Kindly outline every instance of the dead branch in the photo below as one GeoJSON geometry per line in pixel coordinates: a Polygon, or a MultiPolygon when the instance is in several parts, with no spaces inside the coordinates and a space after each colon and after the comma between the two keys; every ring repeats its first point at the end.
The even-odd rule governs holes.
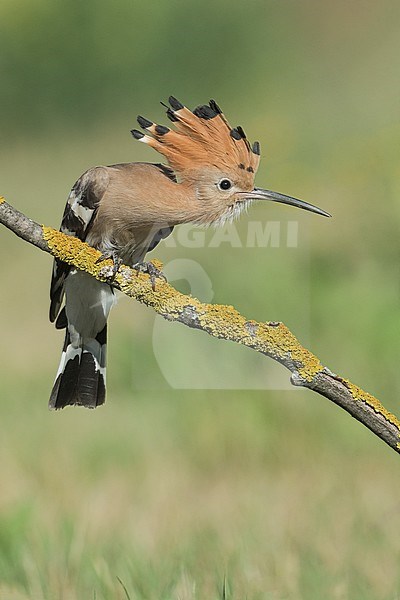
{"type": "MultiPolygon", "coordinates": [[[[230,306],[205,304],[190,296],[181,294],[166,282],[158,279],[155,292],[148,276],[123,265],[112,284],[127,295],[150,307],[167,320],[180,322],[192,328],[201,330],[215,337],[232,341],[249,347],[281,363],[291,372],[291,384],[311,389],[330,400],[345,410],[400,454],[400,421],[393,415],[374,397],[345,379],[341,378],[322,365],[317,357],[303,347],[283,323],[275,322],[258,322],[247,319],[230,306]]],[[[0,222],[26,241],[102,281],[108,281],[112,269],[110,261],[96,263],[101,253],[77,239],[36,223],[8,204],[4,199],[0,197],[0,222]]]]}

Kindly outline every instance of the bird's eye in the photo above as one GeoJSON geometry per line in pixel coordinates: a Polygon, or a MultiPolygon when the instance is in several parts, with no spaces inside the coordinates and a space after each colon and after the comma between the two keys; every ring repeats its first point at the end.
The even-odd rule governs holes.
{"type": "Polygon", "coordinates": [[[223,180],[222,178],[218,184],[219,189],[225,191],[229,190],[232,186],[232,182],[228,179],[224,178],[223,180]]]}

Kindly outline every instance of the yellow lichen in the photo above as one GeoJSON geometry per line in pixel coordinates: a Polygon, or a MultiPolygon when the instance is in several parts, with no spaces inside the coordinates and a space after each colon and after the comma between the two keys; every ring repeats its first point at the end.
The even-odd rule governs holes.
{"type": "Polygon", "coordinates": [[[357,401],[363,402],[372,408],[376,413],[381,415],[387,421],[392,424],[400,431],[400,422],[395,415],[391,413],[383,406],[379,400],[370,394],[349,381],[341,378],[342,382],[350,392],[353,398],[357,401]]]}
{"type": "Polygon", "coordinates": [[[5,202],[5,198],[2,196],[0,196],[0,204],[5,202]]]}
{"type": "Polygon", "coordinates": [[[159,270],[162,271],[163,265],[163,264],[160,260],[156,259],[152,259],[150,262],[159,270]]]}
{"type": "Polygon", "coordinates": [[[96,261],[99,256],[99,252],[87,245],[84,245],[80,240],[75,237],[66,235],[49,227],[42,226],[43,236],[47,243],[52,253],[55,257],[60,258],[66,263],[73,264],[78,268],[88,272],[93,275],[97,274],[96,261]]]}

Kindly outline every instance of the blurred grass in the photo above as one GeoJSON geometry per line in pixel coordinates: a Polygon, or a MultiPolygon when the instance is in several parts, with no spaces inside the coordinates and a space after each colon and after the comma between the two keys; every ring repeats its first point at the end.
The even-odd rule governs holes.
{"type": "MultiPolygon", "coordinates": [[[[5,0],[0,6],[1,195],[37,221],[58,226],[67,192],[78,175],[91,165],[157,158],[151,151],[131,141],[129,134],[137,113],[162,120],[163,113],[156,103],[172,93],[192,107],[215,96],[233,123],[242,122],[250,138],[261,140],[263,156],[257,184],[308,199],[333,213],[330,221],[290,212],[281,207],[253,207],[237,228],[244,239],[248,220],[299,220],[300,244],[294,255],[284,249],[208,248],[191,249],[158,247],[156,255],[166,262],[187,257],[201,264],[213,284],[213,301],[231,303],[250,318],[283,320],[328,366],[374,393],[395,413],[399,391],[399,208],[398,40],[399,5],[394,2],[321,3],[205,1],[196,6],[186,2],[68,2],[5,0]]],[[[225,577],[227,599],[394,599],[399,597],[399,492],[397,456],[344,413],[309,392],[257,391],[170,390],[154,357],[152,338],[154,315],[135,303],[121,300],[111,319],[107,406],[94,413],[71,409],[59,414],[47,413],[46,402],[59,358],[61,338],[46,320],[50,259],[2,229],[0,238],[1,422],[0,563],[0,600],[97,598],[127,598],[119,577],[132,599],[222,598],[225,577]]],[[[179,348],[178,326],[170,325],[170,345],[160,350],[176,361],[184,356],[201,369],[195,343],[179,348]]],[[[256,361],[250,352],[237,355],[221,343],[209,361],[225,370],[224,356],[234,356],[251,379],[256,361]]]]}

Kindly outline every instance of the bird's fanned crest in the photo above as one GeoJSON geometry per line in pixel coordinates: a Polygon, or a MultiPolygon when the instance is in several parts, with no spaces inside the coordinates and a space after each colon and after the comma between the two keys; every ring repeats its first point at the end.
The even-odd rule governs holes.
{"type": "Polygon", "coordinates": [[[260,158],[260,147],[258,141],[251,145],[241,126],[231,127],[215,100],[210,100],[209,104],[199,106],[192,111],[179,102],[176,98],[170,95],[169,102],[170,106],[165,105],[168,118],[173,122],[174,128],[170,128],[156,124],[140,116],[138,118],[139,125],[145,130],[146,134],[134,129],[131,134],[140,141],[146,143],[165,156],[172,168],[183,178],[191,172],[200,168],[214,166],[221,170],[247,172],[253,174],[257,171],[260,158]]]}

